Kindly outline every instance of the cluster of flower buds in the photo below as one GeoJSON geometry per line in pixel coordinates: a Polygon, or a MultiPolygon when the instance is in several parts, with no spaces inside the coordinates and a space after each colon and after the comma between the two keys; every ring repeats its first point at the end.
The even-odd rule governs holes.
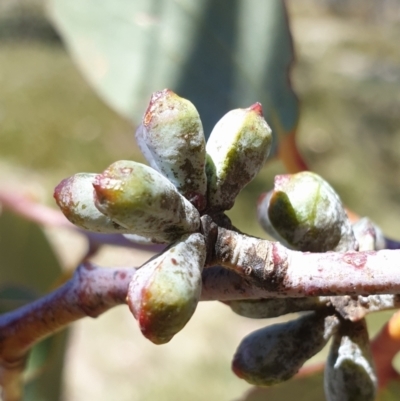
{"type": "Polygon", "coordinates": [[[217,124],[206,143],[199,114],[191,102],[167,89],[153,94],[140,126],[136,132],[137,143],[151,167],[131,161],[117,161],[100,174],[77,174],[63,181],[57,186],[54,196],[60,208],[70,221],[82,228],[99,232],[129,234],[152,242],[171,244],[165,251],[142,266],[135,275],[129,287],[128,304],[144,335],[156,344],[166,343],[184,327],[194,312],[200,297],[202,284],[201,275],[206,259],[205,239],[201,231],[200,217],[204,214],[214,215],[231,208],[238,193],[257,174],[264,164],[270,149],[272,138],[271,131],[263,116],[261,105],[257,103],[249,108],[234,110],[226,114],[217,124]]]}
{"type": "MultiPolygon", "coordinates": [[[[293,376],[306,361],[323,347],[332,335],[333,339],[325,373],[325,393],[328,401],[353,400],[373,401],[376,395],[377,381],[371,356],[368,332],[364,319],[346,320],[335,309],[335,303],[340,304],[340,297],[312,297],[307,299],[295,298],[265,299],[228,302],[233,311],[247,317],[258,318],[271,317],[292,312],[309,311],[303,316],[285,323],[270,326],[252,333],[243,340],[236,353],[233,363],[233,369],[236,374],[250,382],[259,385],[268,385],[281,382],[293,376]]],[[[276,176],[274,189],[269,193],[261,195],[258,206],[258,217],[261,224],[268,233],[283,242],[289,247],[303,251],[324,252],[332,250],[342,251],[372,250],[382,245],[383,238],[380,233],[369,220],[364,219],[352,226],[337,194],[321,177],[308,171],[292,175],[276,176]]]]}
{"type": "MultiPolygon", "coordinates": [[[[131,161],[117,161],[100,174],[81,173],[64,180],[57,186],[54,196],[65,216],[73,223],[84,229],[107,233],[119,233],[149,242],[170,244],[165,250],[140,267],[130,283],[127,300],[130,309],[137,320],[143,335],[156,344],[166,343],[186,325],[196,309],[202,290],[202,272],[209,256],[202,215],[207,215],[217,222],[223,220],[223,212],[231,208],[238,194],[256,175],[265,163],[271,144],[271,131],[263,117],[261,105],[257,103],[248,108],[230,111],[218,122],[206,143],[200,118],[194,105],[169,90],[154,93],[136,134],[137,141],[150,167],[131,161]]],[[[325,388],[328,401],[345,400],[373,401],[377,384],[369,348],[368,332],[363,317],[350,319],[339,312],[340,297],[309,297],[224,301],[235,313],[252,318],[268,318],[295,312],[307,312],[297,319],[264,328],[247,336],[238,347],[233,362],[233,370],[240,377],[255,385],[269,385],[289,379],[333,337],[333,341],[325,374],[325,388]]],[[[258,217],[261,224],[270,235],[290,248],[303,252],[352,251],[377,249],[382,246],[383,237],[370,221],[363,220],[352,226],[337,194],[321,177],[308,171],[299,174],[276,176],[274,190],[261,196],[258,205],[258,217]]]]}

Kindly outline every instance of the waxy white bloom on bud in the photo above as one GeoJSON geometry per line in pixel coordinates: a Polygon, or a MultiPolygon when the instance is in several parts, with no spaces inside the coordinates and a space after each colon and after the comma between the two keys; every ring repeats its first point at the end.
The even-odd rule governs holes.
{"type": "Polygon", "coordinates": [[[352,249],[357,250],[358,246],[349,220],[338,195],[328,183],[319,176],[310,172],[303,172],[292,175],[280,175],[275,177],[274,189],[270,197],[262,199],[259,203],[258,210],[260,220],[267,219],[279,235],[292,247],[302,251],[323,252],[332,250],[342,252],[352,249]],[[269,216],[264,216],[267,209],[269,216]],[[268,201],[268,208],[264,205],[268,201]]]}
{"type": "Polygon", "coordinates": [[[61,210],[70,222],[81,228],[95,232],[108,233],[126,233],[128,230],[100,212],[96,207],[94,201],[94,191],[93,184],[96,174],[84,173],[79,173],[61,181],[55,189],[54,193],[54,197],[61,210]]]}
{"type": "Polygon", "coordinates": [[[377,250],[386,249],[386,240],[383,233],[379,227],[375,224],[368,218],[364,217],[359,220],[352,225],[353,232],[359,244],[359,251],[377,250]]]}
{"type": "Polygon", "coordinates": [[[194,312],[200,298],[202,285],[201,274],[206,259],[206,249],[204,237],[200,234],[197,233],[185,236],[156,258],[151,260],[141,267],[133,277],[129,287],[127,300],[131,311],[137,320],[144,336],[156,344],[162,344],[171,340],[173,336],[183,328],[189,320],[194,312]]]}
{"type": "Polygon", "coordinates": [[[148,238],[135,234],[123,234],[123,235],[125,238],[133,243],[137,244],[146,245],[150,245],[154,243],[148,238]]]}
{"type": "Polygon", "coordinates": [[[270,150],[272,138],[271,130],[263,117],[261,104],[257,103],[246,109],[238,109],[228,112],[215,126],[207,142],[206,149],[208,155],[206,168],[208,180],[208,208],[215,210],[229,210],[233,205],[237,195],[256,175],[265,163],[270,150]]]}
{"type": "Polygon", "coordinates": [[[152,94],[150,103],[136,134],[137,143],[151,166],[165,176],[177,187],[178,191],[194,204],[199,211],[203,210],[206,205],[206,199],[207,181],[205,171],[205,141],[203,129],[199,114],[193,104],[189,101],[180,97],[170,90],[166,89],[152,94]]]}
{"type": "Polygon", "coordinates": [[[324,385],[327,401],[375,401],[377,386],[377,378],[375,373],[373,360],[371,355],[369,338],[365,319],[357,322],[343,322],[334,337],[325,368],[324,385]]]}
{"type": "Polygon", "coordinates": [[[340,322],[335,316],[327,316],[316,312],[312,312],[297,319],[287,322],[266,327],[256,331],[244,338],[236,351],[232,365],[233,370],[237,376],[244,379],[250,384],[266,386],[276,384],[289,379],[294,376],[305,362],[323,348],[340,322]]]}
{"type": "Polygon", "coordinates": [[[95,206],[104,214],[133,233],[151,239],[155,242],[169,242],[177,240],[184,234],[198,231],[200,224],[200,216],[195,207],[176,190],[175,186],[159,173],[147,166],[131,161],[118,161],[111,165],[102,173],[95,177],[93,185],[96,194],[95,199],[95,206]]]}

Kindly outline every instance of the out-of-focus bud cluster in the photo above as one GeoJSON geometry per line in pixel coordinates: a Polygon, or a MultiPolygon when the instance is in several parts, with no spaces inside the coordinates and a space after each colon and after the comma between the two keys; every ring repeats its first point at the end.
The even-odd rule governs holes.
{"type": "Polygon", "coordinates": [[[131,161],[117,161],[100,174],[80,173],[64,180],[56,187],[54,197],[66,217],[74,224],[84,229],[106,233],[120,233],[143,243],[150,242],[171,244],[165,251],[142,266],[132,280],[127,297],[128,304],[144,335],[156,344],[166,343],[184,327],[194,312],[201,294],[201,274],[206,258],[206,247],[200,224],[200,216],[204,214],[215,215],[231,208],[240,190],[252,180],[264,164],[268,155],[272,139],[271,130],[263,117],[261,105],[257,103],[246,109],[237,109],[226,114],[217,124],[206,144],[201,121],[198,112],[191,102],[167,89],[153,94],[140,126],[136,132],[136,140],[150,167],[131,161]]]}
{"type": "MultiPolygon", "coordinates": [[[[364,319],[353,321],[343,319],[335,309],[335,299],[323,297],[305,298],[292,298],[249,300],[226,302],[237,314],[253,318],[266,318],[299,311],[309,311],[306,315],[287,322],[266,327],[251,334],[244,339],[238,348],[232,366],[235,373],[249,382],[258,385],[269,385],[281,382],[293,376],[307,360],[322,348],[333,335],[333,339],[325,373],[325,392],[328,401],[364,400],[373,401],[376,394],[377,382],[370,350],[368,331],[364,319]]],[[[337,194],[321,177],[308,171],[292,175],[276,176],[274,189],[268,193],[261,195],[258,205],[258,217],[262,226],[269,234],[293,249],[305,252],[312,252],[372,250],[381,247],[384,239],[379,230],[367,219],[363,219],[352,226],[337,194]]]]}

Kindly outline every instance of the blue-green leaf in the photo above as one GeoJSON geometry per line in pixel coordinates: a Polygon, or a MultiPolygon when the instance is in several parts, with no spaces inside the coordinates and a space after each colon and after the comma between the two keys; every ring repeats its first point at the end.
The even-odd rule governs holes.
{"type": "Polygon", "coordinates": [[[293,136],[298,118],[298,101],[290,85],[290,68],[293,61],[293,49],[285,6],[281,0],[223,0],[217,1],[177,0],[69,0],[49,0],[49,8],[51,17],[85,76],[104,100],[122,114],[136,122],[140,119],[153,92],[167,87],[193,102],[199,111],[207,134],[221,116],[231,109],[248,106],[258,101],[262,103],[267,120],[272,127],[275,137],[273,154],[277,154],[278,137],[293,136]]]}

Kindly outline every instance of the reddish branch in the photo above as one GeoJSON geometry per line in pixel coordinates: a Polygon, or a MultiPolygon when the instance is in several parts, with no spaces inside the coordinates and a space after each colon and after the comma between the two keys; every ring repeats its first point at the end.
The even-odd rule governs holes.
{"type": "MultiPolygon", "coordinates": [[[[400,254],[399,250],[370,252],[326,253],[316,254],[291,251],[279,244],[251,237],[211,224],[205,231],[208,250],[207,267],[203,273],[203,283],[202,300],[226,300],[277,297],[291,297],[349,295],[364,296],[360,298],[366,306],[373,305],[369,310],[376,310],[398,306],[397,297],[389,298],[366,297],[370,294],[393,294],[400,293],[400,254]],[[225,267],[211,267],[219,264],[225,267]]],[[[125,303],[129,283],[136,270],[132,268],[120,269],[99,268],[87,263],[79,267],[71,280],[43,298],[16,310],[0,316],[0,377],[5,401],[18,400],[20,395],[21,374],[28,351],[34,344],[78,319],[87,316],[96,317],[113,307],[125,303]]]]}
{"type": "Polygon", "coordinates": [[[333,252],[321,253],[313,253],[293,251],[286,248],[279,243],[250,237],[219,227],[216,241],[207,261],[209,265],[221,265],[231,269],[243,276],[247,276],[260,293],[260,297],[272,297],[276,296],[293,297],[340,295],[400,294],[400,251],[391,250],[337,253],[333,252]]]}
{"type": "Polygon", "coordinates": [[[77,269],[71,280],[51,293],[36,301],[11,312],[1,315],[0,320],[0,383],[3,387],[3,401],[20,400],[21,375],[29,349],[35,344],[51,334],[60,330],[69,324],[83,317],[96,317],[111,308],[125,302],[128,284],[135,269],[104,269],[95,267],[90,264],[84,264],[77,269]]]}

